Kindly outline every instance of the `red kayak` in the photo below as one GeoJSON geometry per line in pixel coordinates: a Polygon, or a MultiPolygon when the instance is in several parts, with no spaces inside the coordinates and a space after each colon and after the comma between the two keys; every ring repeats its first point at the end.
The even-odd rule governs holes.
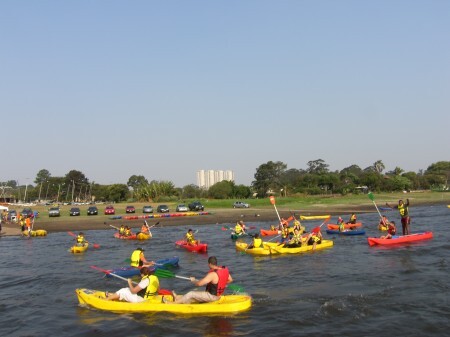
{"type": "Polygon", "coordinates": [[[119,239],[132,240],[137,240],[137,234],[133,233],[132,235],[128,236],[122,235],[117,232],[115,234],[114,232],[114,237],[119,239]]]}
{"type": "Polygon", "coordinates": [[[370,246],[379,245],[391,245],[395,244],[412,242],[430,239],[433,237],[433,233],[429,231],[428,232],[424,232],[412,234],[401,236],[394,236],[390,239],[384,239],[373,237],[369,237],[368,239],[368,243],[370,246]]]}
{"type": "Polygon", "coordinates": [[[184,248],[192,252],[205,253],[207,252],[207,245],[206,243],[202,243],[195,245],[190,245],[184,240],[180,240],[175,242],[176,245],[184,248]]]}
{"type": "Polygon", "coordinates": [[[261,236],[268,236],[279,235],[277,234],[282,233],[277,230],[268,230],[260,229],[260,232],[261,236]]]}
{"type": "MultiPolygon", "coordinates": [[[[358,222],[359,223],[351,224],[345,224],[345,229],[352,229],[363,226],[362,225],[362,223],[358,222]]],[[[339,225],[337,224],[327,224],[327,228],[330,230],[335,230],[339,229],[339,225]]]]}

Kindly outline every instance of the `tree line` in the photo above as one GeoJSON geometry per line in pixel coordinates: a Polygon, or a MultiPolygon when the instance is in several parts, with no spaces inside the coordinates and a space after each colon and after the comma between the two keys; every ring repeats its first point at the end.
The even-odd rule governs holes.
{"type": "Polygon", "coordinates": [[[307,169],[288,169],[286,164],[280,161],[275,162],[271,161],[260,165],[256,170],[251,186],[237,185],[232,181],[222,181],[215,184],[208,189],[204,189],[192,184],[177,188],[171,181],[148,181],[143,175],[132,175],[128,180],[127,184],[116,184],[102,185],[89,180],[81,171],[71,170],[63,177],[53,177],[47,169],[43,169],[38,172],[33,184],[20,185],[16,180],[0,182],[0,200],[6,197],[12,197],[16,201],[46,201],[50,200],[54,202],[91,202],[98,201],[113,202],[130,201],[155,202],[207,198],[219,199],[265,197],[269,194],[285,196],[307,195],[360,193],[366,191],[384,192],[410,190],[447,190],[450,173],[450,161],[441,161],[431,164],[425,171],[413,172],[406,172],[397,166],[393,171],[384,172],[385,166],[381,160],[376,161],[373,165],[362,169],[356,164],[351,165],[340,171],[331,172],[328,165],[321,159],[307,162],[307,169]]]}

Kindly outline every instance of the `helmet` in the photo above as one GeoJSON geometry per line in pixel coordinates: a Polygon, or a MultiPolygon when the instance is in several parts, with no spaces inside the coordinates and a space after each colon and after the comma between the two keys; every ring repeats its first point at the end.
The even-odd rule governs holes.
{"type": "Polygon", "coordinates": [[[135,250],[145,251],[143,248],[140,247],[135,250]]]}

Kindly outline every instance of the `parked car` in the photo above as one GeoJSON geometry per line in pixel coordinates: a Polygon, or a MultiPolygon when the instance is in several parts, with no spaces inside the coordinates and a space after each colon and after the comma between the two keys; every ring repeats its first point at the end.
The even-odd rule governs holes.
{"type": "Polygon", "coordinates": [[[169,211],[169,207],[166,205],[158,205],[157,210],[157,212],[162,213],[168,213],[169,211]]]}
{"type": "Polygon", "coordinates": [[[135,213],[135,207],[130,205],[131,206],[126,206],[126,210],[125,208],[126,213],[135,213]]]}
{"type": "Polygon", "coordinates": [[[24,208],[21,213],[24,218],[28,218],[33,217],[34,214],[31,208],[24,208]]]}
{"type": "Polygon", "coordinates": [[[184,204],[179,204],[178,206],[177,204],[176,211],[177,212],[186,212],[188,211],[188,207],[184,204]]]}
{"type": "Polygon", "coordinates": [[[8,221],[12,221],[17,220],[17,214],[16,210],[9,210],[7,218],[8,221]]]}
{"type": "Polygon", "coordinates": [[[189,210],[194,211],[202,211],[204,210],[204,206],[198,201],[195,201],[193,202],[188,205],[189,209],[189,210]]]}
{"type": "Polygon", "coordinates": [[[59,207],[52,207],[50,208],[48,213],[49,217],[59,217],[60,215],[60,211],[59,207]]]}
{"type": "Polygon", "coordinates": [[[79,216],[80,214],[80,209],[76,207],[72,208],[71,208],[69,212],[70,216],[79,216]]]}
{"type": "Polygon", "coordinates": [[[247,203],[245,203],[240,201],[236,201],[233,205],[233,208],[248,208],[251,206],[247,203]]]}
{"type": "Polygon", "coordinates": [[[98,208],[96,206],[92,206],[90,207],[89,207],[87,211],[87,215],[98,215],[98,208]]]}
{"type": "Polygon", "coordinates": [[[143,213],[153,213],[153,209],[152,206],[143,206],[143,213]]]}
{"type": "Polygon", "coordinates": [[[104,214],[107,215],[113,215],[115,214],[115,210],[113,206],[107,206],[104,211],[104,214]]]}

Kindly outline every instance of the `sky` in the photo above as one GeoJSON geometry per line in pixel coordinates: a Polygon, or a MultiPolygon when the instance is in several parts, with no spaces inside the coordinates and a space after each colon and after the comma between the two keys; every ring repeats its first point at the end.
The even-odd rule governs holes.
{"type": "Polygon", "coordinates": [[[17,180],[20,185],[34,183],[37,173],[44,168],[54,177],[64,176],[71,170],[81,171],[90,181],[101,184],[126,183],[132,175],[142,175],[148,180],[171,181],[178,187],[195,184],[197,170],[233,170],[236,184],[250,185],[259,166],[270,161],[282,161],[290,169],[307,169],[307,162],[322,159],[333,172],[355,164],[364,169],[381,159],[388,171],[399,167],[405,171],[426,170],[432,163],[450,160],[450,1],[441,0],[317,1],[288,0],[166,1],[113,1],[6,0],[0,2],[0,120],[3,150],[0,181],[17,180]]]}

